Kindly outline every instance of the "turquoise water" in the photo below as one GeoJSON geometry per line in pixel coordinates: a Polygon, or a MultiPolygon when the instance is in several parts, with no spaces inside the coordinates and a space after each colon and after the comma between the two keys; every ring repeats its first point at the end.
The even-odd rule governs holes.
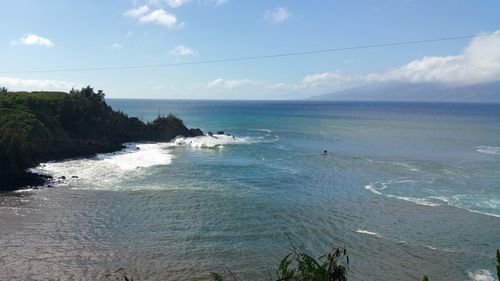
{"type": "Polygon", "coordinates": [[[288,235],[312,255],[320,255],[337,246],[347,246],[351,261],[350,280],[420,280],[425,273],[433,280],[494,280],[494,250],[500,247],[500,105],[401,103],[363,103],[117,100],[108,100],[112,106],[147,121],[161,114],[175,113],[190,127],[200,127],[204,132],[222,130],[235,136],[204,137],[193,139],[178,139],[170,143],[127,144],[127,149],[118,153],[41,165],[39,171],[70,178],[55,187],[0,195],[0,279],[71,279],[96,280],[120,266],[138,280],[207,280],[209,272],[230,270],[246,280],[267,279],[266,268],[274,266],[288,251],[288,235]]]}

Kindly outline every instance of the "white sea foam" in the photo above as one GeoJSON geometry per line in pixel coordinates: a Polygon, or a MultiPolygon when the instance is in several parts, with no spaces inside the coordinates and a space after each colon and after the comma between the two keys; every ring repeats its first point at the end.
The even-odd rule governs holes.
{"type": "Polygon", "coordinates": [[[500,147],[492,146],[477,146],[476,149],[477,152],[487,154],[496,155],[500,155],[500,147]]]}
{"type": "MultiPolygon", "coordinates": [[[[482,211],[475,210],[462,206],[458,200],[459,196],[453,196],[453,198],[450,198],[438,196],[431,196],[433,197],[428,197],[437,200],[443,201],[444,202],[448,205],[457,208],[468,211],[468,212],[480,214],[495,217],[500,218],[500,214],[496,214],[482,211]]],[[[498,208],[499,204],[499,200],[490,199],[482,203],[484,206],[491,208],[498,208]]]]}
{"type": "Polygon", "coordinates": [[[160,165],[167,165],[171,163],[173,156],[166,151],[167,144],[157,143],[153,143],[149,144],[124,144],[127,148],[119,152],[107,154],[100,154],[95,157],[99,160],[101,160],[110,165],[114,165],[124,170],[133,170],[133,169],[149,167],[160,165]]]}
{"type": "Polygon", "coordinates": [[[484,212],[476,210],[471,209],[458,206],[454,205],[454,207],[455,207],[466,210],[470,212],[480,214],[494,217],[499,218],[500,218],[500,214],[495,214],[487,212],[484,212]]]}
{"type": "Polygon", "coordinates": [[[418,205],[433,207],[440,206],[440,204],[432,201],[426,198],[419,198],[402,196],[390,195],[384,195],[391,198],[395,198],[397,199],[406,201],[414,203],[418,205]]]}
{"type": "Polygon", "coordinates": [[[426,245],[425,247],[432,250],[437,250],[437,248],[429,245],[426,245]]]}
{"type": "Polygon", "coordinates": [[[414,203],[418,205],[428,206],[431,207],[440,206],[440,204],[435,202],[432,198],[419,198],[404,196],[399,196],[391,194],[385,194],[381,192],[393,184],[409,183],[413,183],[416,181],[407,179],[404,180],[398,179],[395,180],[383,181],[369,184],[364,186],[365,189],[375,194],[388,197],[406,201],[414,203]]]}
{"type": "Polygon", "coordinates": [[[67,179],[56,181],[55,184],[60,185],[82,186],[100,188],[119,187],[122,182],[129,178],[138,175],[136,171],[145,168],[161,165],[167,165],[172,162],[173,156],[168,149],[171,146],[167,143],[142,143],[136,144],[131,143],[125,144],[126,148],[118,152],[99,154],[92,158],[78,159],[63,161],[43,163],[31,171],[39,173],[51,175],[56,179],[63,176],[67,179]]]}
{"type": "MultiPolygon", "coordinates": [[[[378,190],[384,190],[386,186],[382,185],[382,188],[376,189],[370,184],[363,187],[367,190],[375,194],[388,197],[406,201],[414,203],[420,205],[432,207],[441,206],[440,204],[435,201],[440,201],[444,203],[449,206],[464,210],[473,213],[489,216],[493,217],[500,218],[500,214],[498,214],[482,211],[472,209],[464,206],[455,200],[454,199],[440,196],[432,196],[424,198],[419,198],[402,196],[398,196],[390,194],[384,194],[378,190]]],[[[485,205],[491,207],[493,206],[496,207],[498,206],[498,200],[489,200],[482,203],[485,205]]]]}
{"type": "Polygon", "coordinates": [[[368,184],[370,185],[366,185],[364,188],[368,190],[373,193],[377,194],[378,195],[382,195],[382,193],[377,190],[372,186],[374,185],[368,184]]]}
{"type": "Polygon", "coordinates": [[[231,135],[219,134],[215,134],[212,136],[207,135],[189,138],[179,137],[171,142],[176,146],[189,146],[195,148],[222,148],[226,145],[235,144],[245,144],[254,143],[258,141],[249,137],[236,137],[231,135]]]}
{"type": "Polygon", "coordinates": [[[490,271],[483,269],[481,269],[474,272],[468,272],[468,275],[471,280],[476,281],[495,281],[495,280],[490,271]]]}
{"type": "Polygon", "coordinates": [[[378,237],[380,237],[382,236],[378,233],[362,229],[358,229],[353,232],[355,232],[360,234],[364,234],[378,237]]]}

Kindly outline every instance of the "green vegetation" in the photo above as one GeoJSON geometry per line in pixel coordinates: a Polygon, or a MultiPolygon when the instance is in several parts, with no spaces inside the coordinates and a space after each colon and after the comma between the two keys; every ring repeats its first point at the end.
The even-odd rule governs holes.
{"type": "MultiPolygon", "coordinates": [[[[335,248],[327,255],[322,256],[316,259],[309,255],[300,251],[291,243],[292,251],[280,261],[276,269],[268,270],[269,280],[286,281],[346,281],[349,267],[349,259],[346,248],[335,248]]],[[[224,276],[220,273],[213,273],[211,275],[213,281],[224,281],[224,276]]],[[[232,272],[228,272],[233,280],[239,280],[232,272]]]]}
{"type": "Polygon", "coordinates": [[[113,110],[104,100],[105,94],[100,90],[96,92],[89,86],[80,90],[72,90],[68,93],[60,92],[10,92],[0,87],[0,190],[8,190],[27,185],[40,184],[44,180],[38,176],[26,172],[26,169],[35,166],[41,161],[87,156],[97,153],[119,150],[124,142],[139,141],[168,141],[178,135],[191,136],[202,134],[199,130],[190,130],[184,126],[183,121],[174,116],[159,117],[151,123],[145,124],[137,118],[129,117],[122,112],[113,110]]]}

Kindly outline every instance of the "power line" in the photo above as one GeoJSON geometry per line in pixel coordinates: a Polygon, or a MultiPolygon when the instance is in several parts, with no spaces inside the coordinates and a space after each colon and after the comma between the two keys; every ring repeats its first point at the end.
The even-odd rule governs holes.
{"type": "Polygon", "coordinates": [[[47,70],[36,70],[14,71],[0,71],[0,74],[18,74],[41,73],[70,72],[102,71],[109,70],[118,70],[137,69],[156,68],[195,65],[218,63],[243,61],[258,60],[305,55],[321,54],[352,50],[374,48],[407,45],[428,43],[433,42],[448,41],[462,39],[467,39],[490,35],[488,34],[480,34],[478,35],[469,35],[428,39],[409,41],[392,42],[345,47],[325,49],[306,51],[274,54],[257,56],[252,56],[216,59],[174,63],[158,64],[132,65],[124,66],[108,66],[100,67],[78,68],[57,69],[47,70]]]}

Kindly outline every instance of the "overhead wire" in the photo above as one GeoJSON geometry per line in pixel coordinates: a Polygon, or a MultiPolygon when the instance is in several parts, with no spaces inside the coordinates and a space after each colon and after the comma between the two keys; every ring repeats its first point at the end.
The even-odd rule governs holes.
{"type": "Polygon", "coordinates": [[[475,35],[467,35],[448,37],[433,38],[429,39],[407,41],[391,42],[353,46],[333,48],[322,49],[303,51],[263,55],[249,56],[203,60],[182,62],[158,64],[129,65],[115,66],[90,67],[74,68],[48,69],[36,70],[6,71],[0,71],[0,74],[19,74],[42,73],[73,72],[101,71],[114,70],[146,69],[149,68],[157,68],[196,65],[245,61],[270,59],[277,58],[297,56],[332,53],[343,51],[362,49],[386,47],[419,44],[435,42],[474,38],[489,35],[491,34],[477,34],[475,35]]]}

